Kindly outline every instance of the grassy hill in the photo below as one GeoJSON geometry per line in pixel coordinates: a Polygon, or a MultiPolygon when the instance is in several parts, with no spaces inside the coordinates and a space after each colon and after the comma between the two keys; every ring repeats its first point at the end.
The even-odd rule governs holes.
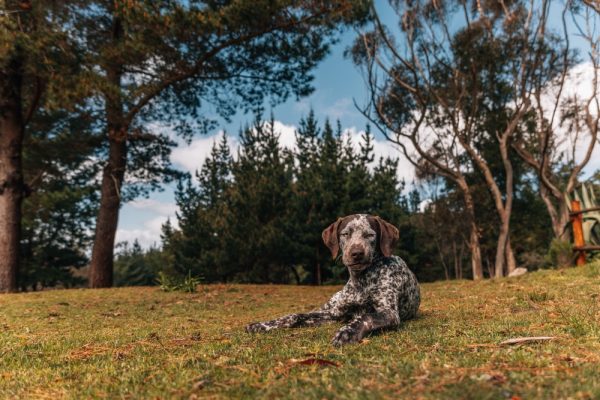
{"type": "Polygon", "coordinates": [[[318,306],[339,288],[333,287],[213,285],[201,287],[196,294],[164,293],[155,288],[51,291],[0,296],[0,398],[316,398],[470,398],[511,399],[600,398],[600,263],[576,269],[535,272],[523,277],[482,282],[443,282],[422,285],[422,305],[419,319],[404,324],[400,329],[371,336],[362,343],[338,349],[329,344],[339,324],[254,335],[244,333],[244,324],[318,306]],[[509,346],[499,344],[506,339],[526,336],[555,336],[555,340],[509,346]]]}

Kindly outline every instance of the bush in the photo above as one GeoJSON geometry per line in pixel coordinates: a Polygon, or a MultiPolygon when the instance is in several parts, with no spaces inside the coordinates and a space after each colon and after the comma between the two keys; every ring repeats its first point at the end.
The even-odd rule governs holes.
{"type": "Polygon", "coordinates": [[[551,243],[548,251],[547,258],[548,262],[553,266],[561,268],[564,267],[568,267],[573,265],[573,248],[572,244],[568,241],[557,239],[553,239],[551,243]]]}
{"type": "Polygon", "coordinates": [[[161,290],[166,292],[179,291],[190,293],[196,292],[197,287],[202,281],[202,277],[194,277],[191,275],[191,271],[189,271],[187,276],[183,277],[175,275],[170,275],[162,271],[158,273],[157,283],[160,285],[161,290]]]}

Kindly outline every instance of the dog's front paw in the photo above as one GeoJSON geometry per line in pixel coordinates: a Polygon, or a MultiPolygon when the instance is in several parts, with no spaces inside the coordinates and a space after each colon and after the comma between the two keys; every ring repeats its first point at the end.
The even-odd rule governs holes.
{"type": "Polygon", "coordinates": [[[358,343],[361,339],[360,332],[352,329],[342,328],[337,332],[332,341],[333,346],[342,346],[348,344],[354,343],[358,343]]]}
{"type": "Polygon", "coordinates": [[[267,325],[263,323],[257,322],[259,323],[252,323],[246,326],[245,328],[246,332],[251,333],[258,333],[267,332],[269,329],[267,325]]]}

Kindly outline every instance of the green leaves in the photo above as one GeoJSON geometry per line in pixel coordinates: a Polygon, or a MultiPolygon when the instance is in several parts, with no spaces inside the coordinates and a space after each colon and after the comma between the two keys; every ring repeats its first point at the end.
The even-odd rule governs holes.
{"type": "Polygon", "coordinates": [[[339,216],[355,212],[374,213],[396,223],[405,215],[402,193],[403,186],[397,179],[397,160],[382,159],[374,165],[373,138],[369,131],[365,132],[357,150],[339,127],[335,133],[328,121],[321,129],[311,112],[307,118],[302,120],[296,133],[296,146],[293,150],[281,147],[273,119],[264,123],[258,116],[253,126],[246,128],[240,135],[240,148],[235,156],[231,156],[226,137],[214,145],[211,154],[199,172],[195,184],[189,179],[180,182],[177,191],[179,229],[174,231],[170,224],[165,226],[165,251],[174,256],[174,269],[183,275],[189,269],[204,276],[209,282],[218,281],[321,283],[342,280],[345,268],[334,265],[321,239],[321,231],[339,216]]]}

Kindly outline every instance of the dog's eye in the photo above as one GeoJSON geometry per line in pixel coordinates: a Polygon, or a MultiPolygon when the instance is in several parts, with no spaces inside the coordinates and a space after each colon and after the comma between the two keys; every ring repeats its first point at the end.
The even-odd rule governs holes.
{"type": "Polygon", "coordinates": [[[364,234],[363,237],[369,239],[371,239],[375,237],[375,234],[371,233],[366,233],[368,234],[364,234]]]}
{"type": "Polygon", "coordinates": [[[349,236],[349,233],[348,232],[344,232],[340,234],[340,236],[345,237],[349,236]]]}

